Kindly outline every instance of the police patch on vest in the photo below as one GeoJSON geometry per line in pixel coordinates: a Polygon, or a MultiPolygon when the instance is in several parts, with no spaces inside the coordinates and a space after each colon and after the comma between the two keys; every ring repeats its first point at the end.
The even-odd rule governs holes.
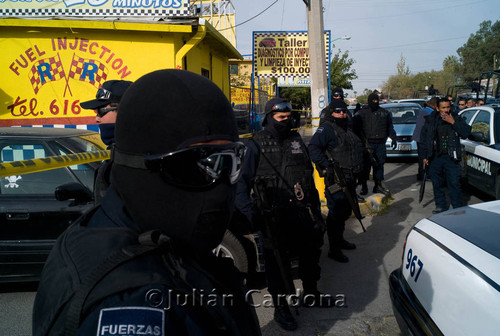
{"type": "Polygon", "coordinates": [[[118,335],[125,336],[137,336],[141,335],[164,336],[164,311],[160,309],[145,307],[118,307],[103,309],[100,312],[97,335],[102,336],[118,335]]]}
{"type": "Polygon", "coordinates": [[[303,151],[299,142],[297,141],[292,141],[291,144],[291,153],[294,154],[302,154],[303,152],[303,151]]]}

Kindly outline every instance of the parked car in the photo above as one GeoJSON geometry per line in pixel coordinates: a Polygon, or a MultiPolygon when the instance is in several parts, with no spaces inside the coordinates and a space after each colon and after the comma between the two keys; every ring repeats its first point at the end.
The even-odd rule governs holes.
{"type": "Polygon", "coordinates": [[[403,99],[395,100],[394,103],[414,103],[418,104],[423,107],[426,101],[426,99],[422,98],[412,98],[408,99],[403,99]]]}
{"type": "MultiPolygon", "coordinates": [[[[38,281],[44,264],[56,239],[72,222],[94,204],[89,197],[81,202],[70,199],[60,201],[55,198],[55,191],[58,187],[72,183],[83,185],[90,196],[93,190],[94,173],[101,163],[94,162],[83,164],[20,175],[9,176],[1,178],[0,189],[0,282],[38,281]]],[[[7,127],[0,129],[0,163],[93,151],[106,149],[98,133],[79,129],[41,128],[7,127]]]]}
{"type": "Polygon", "coordinates": [[[500,235],[500,201],[491,201],[450,210],[421,220],[411,228],[407,235],[403,249],[402,263],[401,267],[392,272],[389,278],[390,295],[396,319],[403,335],[497,335],[500,324],[500,316],[497,311],[500,306],[500,245],[497,240],[500,235]]]}
{"type": "Polygon", "coordinates": [[[390,112],[392,116],[395,131],[396,131],[398,145],[396,149],[392,149],[391,143],[392,141],[389,137],[386,143],[387,157],[418,157],[416,142],[411,139],[415,128],[418,115],[423,111],[421,106],[415,103],[388,103],[381,106],[390,112]]]}
{"type": "Polygon", "coordinates": [[[500,200],[500,106],[496,105],[484,105],[465,109],[459,114],[472,128],[471,136],[465,140],[461,140],[463,151],[463,170],[462,174],[464,182],[500,200]]]}

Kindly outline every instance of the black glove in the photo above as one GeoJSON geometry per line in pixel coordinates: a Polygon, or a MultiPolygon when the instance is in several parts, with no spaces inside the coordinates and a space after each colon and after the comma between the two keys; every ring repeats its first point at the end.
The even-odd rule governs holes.
{"type": "Polygon", "coordinates": [[[392,140],[391,147],[394,149],[398,148],[397,147],[397,141],[396,140],[392,140]]]}

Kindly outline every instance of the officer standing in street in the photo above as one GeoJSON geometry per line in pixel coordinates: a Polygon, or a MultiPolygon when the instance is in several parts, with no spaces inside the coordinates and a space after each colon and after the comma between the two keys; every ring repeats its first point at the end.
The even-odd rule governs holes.
{"type": "MultiPolygon", "coordinates": [[[[80,106],[85,109],[95,110],[96,116],[96,123],[98,124],[101,138],[109,150],[115,141],[115,124],[118,112],[119,105],[122,97],[125,92],[132,83],[131,81],[119,80],[111,80],[103,83],[102,87],[97,90],[96,99],[91,100],[80,103],[80,106]]],[[[106,159],[96,171],[94,182],[94,201],[96,204],[100,203],[104,195],[110,184],[111,161],[106,159]]]]}
{"type": "Polygon", "coordinates": [[[438,100],[436,110],[427,116],[420,137],[423,142],[423,165],[424,169],[429,166],[428,173],[433,185],[434,198],[436,207],[432,213],[439,213],[448,209],[448,206],[443,185],[446,175],[446,181],[451,205],[455,208],[459,207],[463,205],[460,183],[460,168],[459,163],[461,159],[461,151],[460,138],[465,139],[471,134],[471,127],[456,113],[450,111],[450,102],[445,98],[438,100]]]}
{"type": "Polygon", "coordinates": [[[347,184],[348,188],[352,190],[351,194],[355,193],[357,175],[361,172],[363,160],[363,146],[360,140],[348,126],[347,111],[347,105],[342,101],[332,101],[331,106],[332,112],[319,127],[313,136],[308,147],[311,157],[317,168],[325,178],[325,193],[328,209],[328,215],[326,220],[329,245],[328,257],[337,261],[345,263],[349,261],[348,257],[343,254],[341,250],[352,250],[356,248],[355,244],[346,241],[343,236],[346,220],[350,217],[352,209],[342,190],[333,190],[328,188],[337,184],[347,184]],[[342,171],[345,181],[339,181],[340,177],[335,175],[334,163],[342,171]]]}
{"type": "Polygon", "coordinates": [[[397,140],[396,133],[393,126],[392,117],[391,113],[379,106],[379,96],[373,93],[368,96],[368,107],[364,108],[357,112],[353,118],[354,130],[358,136],[365,144],[368,151],[372,153],[369,160],[365,160],[364,171],[361,175],[360,180],[362,188],[360,194],[365,196],[368,191],[367,182],[370,171],[370,167],[373,167],[373,174],[374,182],[373,193],[382,193],[386,195],[390,195],[390,191],[381,183],[384,179],[384,164],[386,160],[386,141],[389,136],[392,140],[391,146],[395,149],[397,146],[397,140]]]}
{"type": "Polygon", "coordinates": [[[266,103],[265,110],[266,114],[263,124],[264,129],[256,134],[247,143],[248,150],[242,177],[238,183],[236,206],[248,219],[261,229],[264,236],[264,251],[266,278],[275,309],[274,320],[285,330],[296,330],[297,324],[283,295],[292,294],[295,290],[289,271],[291,253],[299,255],[299,276],[302,280],[304,299],[301,303],[305,306],[330,307],[335,303],[331,295],[321,294],[317,288],[317,283],[320,278],[320,270],[319,261],[324,232],[324,223],[321,213],[319,196],[314,184],[312,164],[305,145],[299,133],[291,130],[291,104],[282,98],[273,98],[266,103]]]}
{"type": "Polygon", "coordinates": [[[187,71],[170,69],[156,71],[143,76],[130,86],[122,98],[116,125],[116,140],[112,156],[112,183],[101,204],[75,222],[58,239],[43,270],[33,309],[33,335],[243,335],[260,335],[260,327],[253,307],[246,296],[239,274],[230,259],[215,257],[211,250],[221,243],[234,203],[236,187],[246,147],[239,141],[232,107],[223,92],[207,78],[187,71]]]}

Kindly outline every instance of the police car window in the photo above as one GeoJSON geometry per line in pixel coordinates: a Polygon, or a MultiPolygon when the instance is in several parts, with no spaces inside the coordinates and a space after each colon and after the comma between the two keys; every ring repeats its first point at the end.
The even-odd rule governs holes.
{"type": "Polygon", "coordinates": [[[468,124],[470,124],[470,122],[473,116],[476,114],[477,110],[469,110],[467,111],[466,111],[459,115],[465,120],[465,122],[468,124]]]}
{"type": "MultiPolygon", "coordinates": [[[[1,178],[0,191],[0,195],[29,195],[33,194],[42,195],[54,195],[55,188],[60,185],[69,182],[73,182],[74,179],[65,168],[61,168],[25,174],[17,174],[1,178]]],[[[46,145],[40,142],[30,141],[23,142],[21,141],[6,143],[0,143],[0,161],[5,162],[18,161],[32,159],[37,159],[53,155],[46,145]]]]}
{"type": "Polygon", "coordinates": [[[490,113],[485,111],[480,111],[474,119],[472,125],[472,132],[482,132],[486,140],[485,142],[489,143],[490,135],[489,133],[490,129],[490,113]]]}

